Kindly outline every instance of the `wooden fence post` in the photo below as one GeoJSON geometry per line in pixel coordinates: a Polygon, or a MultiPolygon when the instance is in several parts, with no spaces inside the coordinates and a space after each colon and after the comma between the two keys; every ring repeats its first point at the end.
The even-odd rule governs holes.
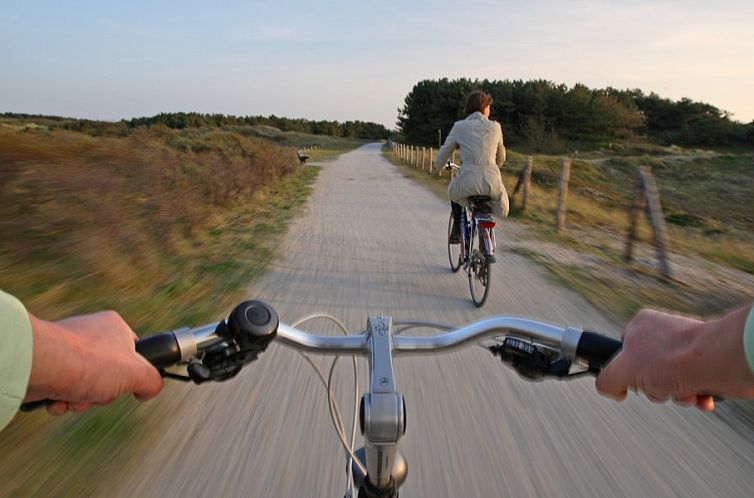
{"type": "Polygon", "coordinates": [[[565,229],[566,215],[567,207],[566,207],[571,164],[572,160],[569,158],[564,158],[561,162],[561,167],[559,189],[556,217],[556,231],[561,234],[565,229]]]}
{"type": "Polygon", "coordinates": [[[527,155],[523,173],[522,186],[522,196],[521,211],[525,213],[527,206],[528,198],[530,187],[531,175],[533,167],[533,157],[527,155]]]}
{"type": "Polygon", "coordinates": [[[660,264],[660,272],[666,278],[670,278],[672,274],[668,254],[669,249],[667,229],[662,211],[659,194],[654,177],[649,166],[640,166],[637,173],[635,197],[630,214],[629,229],[624,258],[629,263],[632,257],[633,242],[636,238],[638,221],[641,211],[646,211],[654,233],[654,244],[660,264]]]}
{"type": "Polygon", "coordinates": [[[423,172],[424,170],[425,161],[425,157],[426,151],[425,153],[425,148],[423,145],[422,149],[421,160],[421,168],[423,172]]]}
{"type": "Polygon", "coordinates": [[[659,194],[653,174],[650,167],[646,166],[641,166],[640,171],[643,178],[647,200],[647,207],[649,212],[649,216],[655,233],[655,245],[658,256],[660,260],[660,267],[662,275],[669,279],[671,275],[671,271],[668,259],[668,248],[669,250],[667,230],[661,206],[659,194]]]}
{"type": "Polygon", "coordinates": [[[646,206],[646,197],[644,187],[643,178],[637,168],[635,179],[634,196],[629,216],[629,224],[624,255],[624,261],[631,263],[633,255],[633,244],[637,237],[639,219],[646,206]]]}

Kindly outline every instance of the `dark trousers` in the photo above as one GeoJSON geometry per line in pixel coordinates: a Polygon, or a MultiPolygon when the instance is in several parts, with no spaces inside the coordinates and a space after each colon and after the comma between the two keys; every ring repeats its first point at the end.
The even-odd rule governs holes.
{"type": "Polygon", "coordinates": [[[460,234],[461,219],[461,215],[462,209],[461,205],[451,201],[451,208],[453,220],[453,232],[460,234]]]}

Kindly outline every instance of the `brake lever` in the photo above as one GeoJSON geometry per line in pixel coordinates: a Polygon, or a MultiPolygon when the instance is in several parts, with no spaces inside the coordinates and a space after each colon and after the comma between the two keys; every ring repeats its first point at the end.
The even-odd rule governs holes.
{"type": "Polygon", "coordinates": [[[562,379],[570,376],[571,361],[563,357],[556,357],[551,352],[542,350],[532,343],[515,337],[505,337],[502,343],[487,347],[495,356],[499,356],[502,362],[512,368],[522,377],[531,381],[540,381],[547,377],[562,379]]]}

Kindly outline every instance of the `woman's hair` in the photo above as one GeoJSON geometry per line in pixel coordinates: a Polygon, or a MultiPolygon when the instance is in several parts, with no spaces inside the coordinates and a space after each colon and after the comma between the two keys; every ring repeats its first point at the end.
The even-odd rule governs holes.
{"type": "Polygon", "coordinates": [[[490,94],[480,90],[476,90],[471,92],[467,97],[464,112],[466,116],[467,116],[475,112],[482,112],[485,107],[492,104],[493,100],[490,94]]]}

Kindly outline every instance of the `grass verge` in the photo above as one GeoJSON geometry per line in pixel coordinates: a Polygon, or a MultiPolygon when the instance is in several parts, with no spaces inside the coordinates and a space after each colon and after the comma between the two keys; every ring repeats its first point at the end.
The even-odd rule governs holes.
{"type": "MultiPolygon", "coordinates": [[[[674,279],[663,280],[655,270],[655,260],[648,223],[641,223],[634,264],[626,264],[622,259],[624,239],[628,223],[627,207],[632,181],[628,167],[619,181],[614,170],[593,161],[576,161],[572,167],[572,183],[568,203],[568,230],[563,234],[556,233],[553,226],[557,197],[556,183],[558,158],[538,155],[534,161],[541,174],[532,181],[527,211],[523,214],[513,198],[509,222],[519,227],[513,240],[507,243],[510,249],[546,267],[557,280],[578,292],[617,323],[624,323],[642,307],[651,306],[680,311],[700,316],[717,314],[754,297],[754,278],[747,274],[754,259],[754,238],[745,233],[754,214],[750,203],[737,203],[732,221],[724,232],[705,236],[700,232],[725,223],[724,200],[709,201],[702,225],[692,227],[669,224],[673,253],[670,258],[674,269],[674,279]],[[623,198],[617,185],[626,180],[623,198]]],[[[686,153],[682,159],[660,156],[681,178],[675,178],[666,171],[660,175],[675,193],[668,196],[677,213],[693,213],[678,220],[700,218],[698,205],[686,206],[679,193],[698,188],[694,186],[681,187],[693,173],[677,167],[674,161],[693,162],[700,158],[714,161],[711,168],[724,168],[732,162],[735,176],[740,176],[738,183],[726,197],[736,198],[754,177],[740,170],[741,158],[735,159],[702,153],[686,153]]],[[[405,177],[418,181],[445,200],[449,178],[447,173],[442,177],[417,170],[386,150],[385,157],[402,170],[405,177]]],[[[509,152],[511,174],[503,174],[510,195],[517,180],[516,168],[523,162],[523,155],[509,152]]],[[[618,153],[615,157],[602,157],[601,161],[627,161],[626,156],[618,153]]],[[[646,161],[645,150],[641,148],[638,160],[646,161]]]]}
{"type": "MultiPolygon", "coordinates": [[[[151,332],[183,325],[194,325],[222,318],[222,313],[244,297],[243,292],[250,280],[263,273],[289,222],[301,210],[319,173],[318,167],[306,167],[290,177],[256,195],[251,209],[241,206],[218,217],[215,227],[204,232],[188,250],[184,260],[197,262],[174,276],[174,280],[157,291],[153,300],[131,300],[124,298],[121,308],[125,317],[144,324],[143,332],[151,332]]],[[[68,415],[52,422],[44,412],[20,416],[3,433],[3,444],[0,450],[0,478],[4,493],[15,496],[81,496],[104,495],[103,486],[116,479],[124,462],[129,460],[136,449],[147,442],[135,440],[134,434],[145,434],[145,426],[156,423],[149,418],[149,405],[140,405],[132,400],[122,400],[109,407],[93,410],[81,415],[68,415]]]]}
{"type": "MultiPolygon", "coordinates": [[[[162,131],[166,136],[139,136],[120,139],[84,137],[66,132],[0,137],[0,154],[6,161],[0,174],[5,210],[19,208],[15,213],[4,213],[4,236],[0,249],[1,287],[21,298],[32,312],[49,319],[107,308],[117,309],[137,332],[147,333],[217,320],[242,298],[250,280],[263,273],[291,221],[303,207],[321,168],[295,166],[280,177],[255,182],[254,188],[243,191],[242,178],[254,178],[253,164],[243,162],[243,157],[267,158],[283,152],[256,142],[250,144],[223,131],[190,138],[184,133],[162,131]],[[214,184],[207,173],[221,177],[214,184]],[[194,209],[194,204],[203,199],[208,202],[194,209]],[[104,211],[112,205],[119,206],[112,212],[104,211]]],[[[4,432],[0,455],[1,494],[15,496],[78,496],[107,495],[108,483],[114,482],[126,463],[145,442],[133,435],[150,433],[161,422],[150,419],[150,406],[124,399],[108,407],[51,420],[46,413],[20,414],[4,432]]],[[[279,164],[296,162],[292,155],[279,164]]]]}

